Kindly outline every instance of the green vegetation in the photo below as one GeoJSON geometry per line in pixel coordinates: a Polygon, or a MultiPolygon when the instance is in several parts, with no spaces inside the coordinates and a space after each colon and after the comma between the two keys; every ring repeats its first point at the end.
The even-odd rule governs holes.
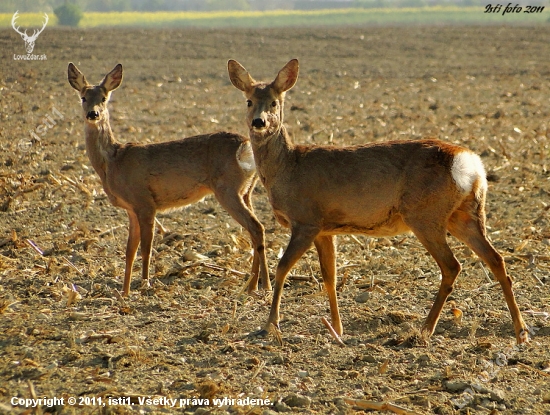
{"type": "Polygon", "coordinates": [[[72,26],[76,27],[79,23],[83,16],[81,9],[77,5],[71,4],[65,4],[58,7],[54,10],[54,13],[57,18],[59,25],[68,26],[72,26]]]}
{"type": "MultiPolygon", "coordinates": [[[[422,7],[418,8],[342,9],[299,11],[295,10],[253,11],[186,12],[111,12],[107,13],[91,12],[84,13],[80,26],[86,28],[105,26],[116,26],[127,27],[131,26],[164,28],[171,27],[249,27],[322,26],[416,24],[428,25],[441,24],[543,24],[548,19],[546,7],[541,13],[509,13],[505,15],[484,13],[484,7],[422,7]]],[[[42,24],[42,14],[21,14],[21,24],[29,26],[42,24]]],[[[12,14],[0,14],[0,27],[10,27],[12,14]]],[[[59,24],[58,19],[50,19],[50,25],[59,24]]]]}

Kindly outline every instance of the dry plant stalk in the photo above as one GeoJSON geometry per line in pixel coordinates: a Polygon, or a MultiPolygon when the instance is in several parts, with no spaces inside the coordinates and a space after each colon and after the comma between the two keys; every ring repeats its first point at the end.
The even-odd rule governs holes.
{"type": "Polygon", "coordinates": [[[30,239],[26,239],[26,243],[39,254],[42,256],[44,255],[43,250],[40,248],[38,246],[35,242],[30,239]]]}
{"type": "Polygon", "coordinates": [[[64,287],[64,291],[66,291],[67,297],[67,302],[66,306],[69,307],[71,306],[81,299],[82,299],[82,297],[80,293],[78,293],[74,287],[72,288],[64,287]]]}
{"type": "Polygon", "coordinates": [[[386,359],[379,368],[378,371],[381,375],[386,373],[389,367],[389,359],[386,359]]]}
{"type": "Polygon", "coordinates": [[[420,415],[419,413],[411,411],[407,409],[397,405],[387,402],[380,402],[364,400],[356,399],[344,398],[344,401],[349,405],[355,406],[364,409],[374,410],[381,411],[390,411],[397,414],[402,415],[420,415]]]}
{"type": "Polygon", "coordinates": [[[258,375],[265,366],[265,361],[261,361],[260,363],[252,375],[250,380],[252,380],[258,376],[258,375]]]}
{"type": "Polygon", "coordinates": [[[162,235],[164,235],[168,233],[169,232],[157,218],[155,216],[155,222],[158,228],[159,233],[162,235]]]}
{"type": "Polygon", "coordinates": [[[462,322],[463,313],[460,309],[456,308],[452,308],[451,311],[454,317],[453,321],[456,325],[460,325],[462,322]]]}
{"type": "Polygon", "coordinates": [[[271,332],[274,336],[279,346],[283,346],[283,340],[280,332],[277,326],[273,325],[271,327],[271,332]]]}
{"type": "Polygon", "coordinates": [[[546,372],[530,366],[526,364],[519,362],[517,362],[518,365],[529,370],[534,372],[542,376],[549,377],[550,377],[550,373],[548,373],[546,372]]]}
{"type": "Polygon", "coordinates": [[[62,256],[63,261],[71,268],[77,271],[80,275],[84,275],[84,273],[73,264],[69,259],[64,256],[62,256]]]}
{"type": "Polygon", "coordinates": [[[345,347],[345,343],[342,341],[340,337],[334,329],[328,320],[324,317],[323,316],[321,320],[323,323],[327,328],[332,337],[333,337],[340,346],[345,347]]]}

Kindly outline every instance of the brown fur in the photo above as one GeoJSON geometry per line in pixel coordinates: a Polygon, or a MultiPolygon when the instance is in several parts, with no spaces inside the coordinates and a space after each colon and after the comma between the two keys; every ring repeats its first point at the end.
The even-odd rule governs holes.
{"type": "Polygon", "coordinates": [[[113,205],[125,209],[128,213],[130,223],[126,255],[126,265],[123,294],[129,295],[133,262],[140,242],[143,262],[142,277],[144,284],[148,284],[150,255],[152,246],[155,215],[157,211],[181,207],[195,202],[212,193],[229,214],[250,233],[254,250],[254,256],[249,291],[257,290],[260,274],[264,288],[271,289],[264,249],[264,229],[253,213],[250,197],[257,179],[253,169],[245,170],[239,164],[238,159],[244,148],[249,145],[249,139],[239,135],[223,132],[192,137],[174,141],[144,145],[131,143],[122,145],[116,141],[110,127],[107,105],[111,92],[122,83],[122,65],[118,65],[96,86],[90,85],[76,66],[70,63],[68,69],[68,78],[70,85],[80,93],[84,115],[87,152],[93,167],[100,177],[104,190],[113,205]]]}
{"type": "Polygon", "coordinates": [[[318,251],[322,274],[329,298],[333,326],[340,335],[343,330],[337,304],[335,286],[336,270],[335,235],[346,233],[359,233],[374,236],[390,236],[408,232],[414,233],[438,263],[442,273],[442,283],[423,328],[427,337],[433,333],[444,304],[460,271],[460,265],[446,242],[447,231],[466,243],[489,265],[502,287],[513,321],[517,342],[522,343],[528,339],[526,328],[513,294],[511,279],[507,276],[503,259],[485,237],[485,213],[484,209],[486,182],[482,168],[472,163],[472,170],[475,174],[470,191],[464,192],[455,181],[454,173],[469,179],[467,174],[453,172],[453,161],[465,152],[474,160],[479,160],[469,150],[437,140],[397,141],[342,148],[332,147],[295,145],[291,141],[283,124],[284,93],[295,84],[298,74],[298,60],[291,60],[270,84],[255,81],[239,63],[231,60],[228,64],[229,75],[234,86],[243,91],[248,103],[247,122],[259,176],[266,189],[276,217],[281,224],[291,229],[291,240],[277,267],[273,302],[265,329],[269,330],[272,325],[278,326],[280,304],[284,282],[290,269],[313,243],[318,251]]]}

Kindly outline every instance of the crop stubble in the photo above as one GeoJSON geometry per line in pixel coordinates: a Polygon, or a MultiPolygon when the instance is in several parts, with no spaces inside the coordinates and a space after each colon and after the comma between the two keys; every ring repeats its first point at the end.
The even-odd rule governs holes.
{"type": "MultiPolygon", "coordinates": [[[[549,413],[549,328],[549,190],[547,121],[549,113],[550,29],[546,27],[394,27],[386,28],[223,30],[46,30],[38,40],[34,52],[48,55],[44,62],[13,61],[12,54],[22,53],[23,43],[13,30],[1,30],[0,228],[0,401],[8,407],[11,396],[45,395],[213,397],[267,397],[301,405],[294,410],[304,413],[344,413],[352,410],[341,398],[391,402],[421,413],[455,413],[466,388],[481,383],[466,408],[482,412],[481,406],[520,413],[549,413]],[[381,239],[339,237],[339,294],[346,347],[337,346],[320,319],[329,312],[326,297],[320,291],[318,262],[313,249],[298,263],[282,299],[282,347],[273,339],[249,339],[246,335],[264,323],[270,306],[270,295],[247,296],[242,290],[251,259],[247,236],[211,197],[184,210],[157,215],[169,234],[156,235],[152,268],[153,289],[139,294],[136,267],[132,297],[119,301],[114,290],[121,288],[127,220],[124,212],[111,207],[85,154],[80,104],[66,80],[67,62],[74,61],[94,83],[119,61],[125,67],[125,80],[110,102],[111,123],[119,141],[156,142],[221,129],[245,133],[243,97],[230,86],[226,71],[227,58],[237,59],[257,75],[269,80],[289,58],[299,57],[302,71],[297,85],[287,96],[286,121],[296,142],[343,145],[392,139],[436,137],[470,147],[481,155],[489,174],[488,231],[495,246],[505,256],[518,301],[528,324],[535,327],[532,344],[513,350],[513,328],[500,288],[489,282],[477,258],[465,246],[451,239],[451,246],[464,267],[430,345],[415,344],[414,336],[430,306],[440,281],[437,266],[414,237],[381,239]],[[48,114],[55,122],[38,141],[29,141],[48,114]],[[451,313],[452,305],[464,312],[460,323],[451,313]],[[507,364],[499,365],[499,352],[507,356],[507,364]],[[293,400],[292,393],[312,399],[293,400]],[[75,300],[74,285],[82,298],[75,300]]],[[[254,197],[255,210],[266,228],[269,264],[273,270],[289,236],[273,219],[264,190],[258,184],[254,197]]],[[[260,413],[264,408],[234,407],[213,412],[260,413]]],[[[132,408],[112,406],[103,412],[126,413],[132,408]]],[[[204,409],[189,407],[177,411],[198,412],[204,409]]],[[[77,411],[93,412],[91,406],[77,411]]]]}

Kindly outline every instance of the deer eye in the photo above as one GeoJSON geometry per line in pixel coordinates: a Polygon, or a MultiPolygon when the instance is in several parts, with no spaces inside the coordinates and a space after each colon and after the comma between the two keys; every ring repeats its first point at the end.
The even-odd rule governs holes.
{"type": "Polygon", "coordinates": [[[81,98],[81,99],[84,104],[86,102],[86,98],[84,97],[81,98]]]}
{"type": "Polygon", "coordinates": [[[252,106],[252,101],[251,100],[247,100],[247,106],[250,107],[252,106]]]}
{"type": "Polygon", "coordinates": [[[271,107],[276,107],[277,105],[277,101],[273,101],[271,105],[273,106],[271,107]]]}

